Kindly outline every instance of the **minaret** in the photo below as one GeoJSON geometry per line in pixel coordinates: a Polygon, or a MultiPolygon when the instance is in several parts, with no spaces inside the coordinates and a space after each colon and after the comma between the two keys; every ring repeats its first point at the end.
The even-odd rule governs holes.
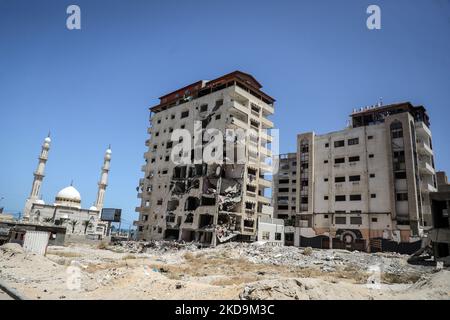
{"type": "Polygon", "coordinates": [[[111,155],[112,151],[111,150],[111,146],[109,146],[105,153],[103,166],[102,167],[101,175],[100,180],[98,184],[98,191],[96,201],[94,205],[97,209],[97,210],[101,211],[103,207],[105,191],[106,191],[107,183],[108,179],[108,175],[110,168],[111,155]]]}
{"type": "Polygon", "coordinates": [[[42,182],[43,182],[45,167],[48,158],[48,154],[50,147],[51,140],[50,137],[50,132],[46,138],[45,138],[42,146],[40,155],[38,159],[39,160],[37,168],[34,174],[34,178],[30,195],[27,200],[25,205],[24,214],[24,220],[28,219],[32,208],[32,204],[36,202],[36,201],[40,199],[40,194],[42,182]]]}

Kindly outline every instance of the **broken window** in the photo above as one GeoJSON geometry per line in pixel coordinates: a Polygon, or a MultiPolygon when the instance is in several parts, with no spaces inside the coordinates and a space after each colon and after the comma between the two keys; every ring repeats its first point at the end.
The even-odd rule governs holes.
{"type": "Polygon", "coordinates": [[[334,146],[335,148],[339,147],[343,147],[345,144],[345,140],[339,140],[334,142],[334,146]]]}
{"type": "Polygon", "coordinates": [[[244,227],[247,228],[253,228],[254,226],[254,220],[248,219],[244,219],[244,227]]]}
{"type": "Polygon", "coordinates": [[[178,166],[174,168],[173,174],[173,178],[176,179],[184,179],[186,176],[186,166],[178,166]]]}
{"type": "Polygon", "coordinates": [[[186,199],[185,206],[185,210],[188,211],[192,211],[197,209],[200,204],[200,202],[199,198],[195,197],[189,197],[186,199]]]}
{"type": "Polygon", "coordinates": [[[181,119],[185,118],[189,116],[189,111],[185,111],[181,113],[181,119]]]}
{"type": "Polygon", "coordinates": [[[179,205],[179,200],[177,199],[171,199],[173,200],[169,200],[167,205],[167,209],[168,211],[172,211],[176,210],[176,209],[179,205]]]}
{"type": "Polygon", "coordinates": [[[199,228],[212,227],[213,223],[213,215],[205,214],[203,214],[199,216],[199,228]]]}
{"type": "Polygon", "coordinates": [[[163,201],[162,199],[158,199],[157,201],[157,205],[162,205],[163,201]]]}
{"type": "Polygon", "coordinates": [[[166,215],[166,222],[172,223],[175,222],[175,215],[172,213],[168,213],[170,214],[166,215]]]}
{"type": "Polygon", "coordinates": [[[190,214],[187,214],[185,219],[185,223],[193,223],[193,217],[194,217],[192,213],[188,213],[190,214]]]}
{"type": "Polygon", "coordinates": [[[201,114],[202,112],[206,112],[208,109],[208,105],[206,104],[204,104],[200,106],[200,110],[201,114]]]}
{"type": "Polygon", "coordinates": [[[275,235],[275,240],[280,241],[282,240],[282,234],[278,232],[276,232],[275,235]]]}
{"type": "Polygon", "coordinates": [[[202,196],[201,201],[201,205],[204,206],[214,206],[216,204],[216,200],[215,197],[208,197],[202,196]]]}

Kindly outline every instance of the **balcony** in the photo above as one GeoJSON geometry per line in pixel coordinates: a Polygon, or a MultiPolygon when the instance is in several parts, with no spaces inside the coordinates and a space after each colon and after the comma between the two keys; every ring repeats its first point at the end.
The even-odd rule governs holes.
{"type": "Polygon", "coordinates": [[[262,106],[263,114],[270,114],[270,115],[274,114],[274,107],[269,105],[265,103],[263,103],[262,106]]]}
{"type": "Polygon", "coordinates": [[[261,154],[265,155],[267,157],[272,157],[272,151],[266,148],[261,146],[260,149],[261,154]]]}
{"type": "Polygon", "coordinates": [[[273,138],[273,137],[265,132],[265,130],[262,130],[259,135],[262,141],[263,140],[268,142],[272,142],[273,138]]]}
{"type": "Polygon", "coordinates": [[[248,112],[248,107],[245,106],[241,104],[236,101],[232,101],[230,104],[231,111],[235,111],[232,109],[234,109],[242,113],[247,114],[248,112]]]}
{"type": "Polygon", "coordinates": [[[271,203],[271,199],[267,197],[260,195],[258,195],[258,198],[257,198],[259,202],[267,203],[269,204],[271,203]]]}
{"type": "Polygon", "coordinates": [[[264,117],[262,117],[261,120],[262,128],[267,129],[273,128],[274,126],[273,122],[270,120],[264,117]]]}
{"type": "Polygon", "coordinates": [[[427,162],[421,162],[419,167],[420,173],[421,173],[425,175],[435,175],[435,171],[433,167],[427,162]]]}
{"type": "Polygon", "coordinates": [[[248,124],[245,122],[235,117],[232,117],[230,123],[238,127],[239,128],[246,129],[248,128],[248,124]]]}
{"type": "Polygon", "coordinates": [[[422,182],[421,185],[421,189],[422,191],[427,193],[430,192],[437,192],[437,190],[434,186],[429,183],[425,182],[422,182]]]}
{"type": "Polygon", "coordinates": [[[272,166],[268,164],[263,162],[264,163],[260,163],[260,168],[262,172],[268,172],[268,173],[272,172],[272,166]]]}
{"type": "Polygon", "coordinates": [[[272,185],[272,181],[267,180],[260,177],[258,180],[258,185],[260,185],[266,188],[270,188],[272,185]]]}
{"type": "Polygon", "coordinates": [[[418,122],[416,122],[415,125],[417,133],[417,134],[421,135],[425,135],[426,136],[431,137],[431,132],[427,125],[424,122],[420,121],[418,122]]]}
{"type": "Polygon", "coordinates": [[[417,143],[418,150],[420,154],[431,156],[433,155],[433,152],[430,146],[422,140],[418,140],[417,143]]]}

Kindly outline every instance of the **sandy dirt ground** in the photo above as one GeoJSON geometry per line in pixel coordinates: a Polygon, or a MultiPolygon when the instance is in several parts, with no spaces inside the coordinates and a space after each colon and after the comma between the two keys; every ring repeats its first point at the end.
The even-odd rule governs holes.
{"type": "Polygon", "coordinates": [[[199,249],[193,244],[181,245],[161,242],[153,243],[128,242],[109,246],[94,246],[82,245],[63,247],[49,247],[46,257],[24,252],[20,246],[10,243],[0,247],[0,279],[29,299],[252,299],[411,299],[450,299],[450,270],[427,266],[413,266],[406,262],[407,256],[391,253],[377,253],[371,254],[338,250],[320,250],[289,247],[273,247],[258,243],[251,244],[229,243],[213,248],[199,249]]]}

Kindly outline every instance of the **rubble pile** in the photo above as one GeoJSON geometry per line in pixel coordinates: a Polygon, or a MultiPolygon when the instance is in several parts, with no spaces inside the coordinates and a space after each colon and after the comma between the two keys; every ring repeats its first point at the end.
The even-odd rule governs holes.
{"type": "Polygon", "coordinates": [[[209,249],[211,252],[220,251],[237,252],[238,257],[245,258],[256,264],[286,265],[296,267],[310,267],[314,266],[328,272],[335,271],[337,268],[346,266],[355,268],[361,270],[367,270],[371,267],[378,266],[382,272],[393,274],[399,274],[407,272],[413,273],[429,270],[424,266],[415,266],[407,263],[408,256],[395,253],[373,253],[373,254],[356,251],[352,252],[345,250],[335,249],[325,250],[317,249],[280,246],[271,246],[264,243],[235,243],[231,242],[209,249]]]}
{"type": "Polygon", "coordinates": [[[128,253],[145,253],[153,251],[159,252],[176,251],[180,250],[193,251],[198,250],[201,246],[201,244],[190,242],[166,241],[162,240],[158,241],[156,239],[151,241],[121,241],[113,242],[107,249],[117,252],[128,253]]]}

